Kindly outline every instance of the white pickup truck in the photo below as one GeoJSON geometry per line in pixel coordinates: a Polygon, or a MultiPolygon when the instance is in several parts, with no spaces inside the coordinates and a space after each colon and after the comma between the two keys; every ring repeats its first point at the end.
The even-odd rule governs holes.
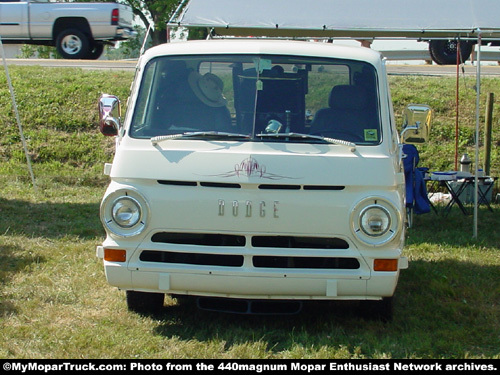
{"type": "Polygon", "coordinates": [[[135,35],[132,25],[133,15],[131,8],[122,4],[112,3],[62,3],[43,1],[32,1],[0,0],[0,35],[3,43],[50,45],[55,46],[60,54],[66,59],[95,59],[99,58],[106,43],[111,44],[115,41],[127,39],[135,35]]]}
{"type": "MultiPolygon", "coordinates": [[[[97,256],[103,260],[107,279],[110,284],[127,291],[127,300],[130,310],[141,311],[163,307],[164,294],[195,297],[200,308],[252,313],[298,309],[303,301],[359,300],[375,308],[374,316],[390,317],[392,299],[401,269],[407,268],[409,262],[402,254],[405,235],[405,175],[384,62],[380,54],[367,48],[338,46],[326,43],[251,39],[197,41],[167,44],[149,49],[140,59],[124,121],[120,121],[119,100],[106,94],[100,100],[101,132],[116,137],[116,153],[113,163],[104,168],[111,180],[101,205],[101,219],[108,237],[97,249],[97,256]]],[[[414,132],[413,141],[422,141],[424,121],[412,119],[424,106],[411,106],[405,131],[414,132]]]]}

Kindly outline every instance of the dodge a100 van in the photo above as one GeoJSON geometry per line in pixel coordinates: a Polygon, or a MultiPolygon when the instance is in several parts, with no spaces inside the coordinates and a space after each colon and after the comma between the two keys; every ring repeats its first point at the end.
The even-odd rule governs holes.
{"type": "MultiPolygon", "coordinates": [[[[405,182],[399,136],[396,127],[384,62],[379,53],[366,48],[338,46],[326,43],[277,40],[244,40],[238,39],[171,43],[149,49],[140,59],[123,121],[118,98],[105,94],[100,99],[101,132],[116,137],[115,159],[105,169],[111,180],[101,204],[101,219],[107,235],[103,244],[97,247],[97,257],[102,258],[108,283],[126,291],[128,307],[134,311],[154,310],[163,306],[165,295],[195,297],[200,308],[228,310],[243,313],[259,313],[273,308],[298,307],[305,301],[357,300],[378,307],[388,317],[401,268],[406,269],[409,261],[402,254],[406,226],[405,182]]],[[[408,129],[418,135],[418,127],[408,123],[408,129]]]]}

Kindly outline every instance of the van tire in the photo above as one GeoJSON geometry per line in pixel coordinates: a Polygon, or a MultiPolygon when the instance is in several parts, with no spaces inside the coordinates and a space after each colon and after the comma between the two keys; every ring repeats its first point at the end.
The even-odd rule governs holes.
{"type": "Polygon", "coordinates": [[[151,313],[155,313],[160,311],[164,304],[164,299],[165,295],[162,293],[153,293],[133,291],[128,290],[130,291],[126,291],[126,298],[128,310],[133,312],[145,314],[151,313]]]}
{"type": "Polygon", "coordinates": [[[383,322],[388,322],[392,321],[393,317],[393,297],[385,297],[380,300],[369,300],[361,301],[362,313],[365,318],[371,320],[379,320],[383,322]]]}
{"type": "Polygon", "coordinates": [[[57,35],[56,42],[56,48],[59,53],[63,58],[68,59],[85,59],[91,52],[91,44],[89,39],[87,35],[77,29],[65,29],[57,35]]]}
{"type": "MultiPolygon", "coordinates": [[[[434,62],[435,62],[439,65],[453,65],[457,64],[457,46],[458,42],[455,40],[430,40],[429,43],[429,52],[434,62]]],[[[459,64],[468,60],[472,52],[475,43],[468,41],[460,41],[460,59],[459,64]]]]}

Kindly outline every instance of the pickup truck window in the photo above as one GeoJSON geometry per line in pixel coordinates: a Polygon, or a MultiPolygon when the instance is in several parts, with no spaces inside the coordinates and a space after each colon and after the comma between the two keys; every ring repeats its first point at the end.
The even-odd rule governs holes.
{"type": "Polygon", "coordinates": [[[336,139],[360,145],[378,145],[382,137],[380,124],[378,86],[374,67],[365,62],[347,60],[310,58],[299,56],[253,55],[205,55],[201,56],[169,56],[154,59],[146,66],[129,133],[133,138],[146,138],[172,136],[166,139],[199,139],[229,136],[244,141],[260,141],[321,143],[326,141],[321,138],[336,139]]]}

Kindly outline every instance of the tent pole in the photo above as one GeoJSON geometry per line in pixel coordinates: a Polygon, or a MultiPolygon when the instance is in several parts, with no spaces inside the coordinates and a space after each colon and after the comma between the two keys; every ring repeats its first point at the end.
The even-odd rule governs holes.
{"type": "Polygon", "coordinates": [[[458,149],[459,127],[459,76],[460,54],[460,39],[458,39],[457,42],[456,66],[456,104],[455,127],[455,159],[454,161],[455,171],[458,171],[458,149]]]}
{"type": "Polygon", "coordinates": [[[477,238],[478,234],[478,176],[479,154],[479,128],[480,116],[479,109],[480,105],[481,79],[481,43],[482,41],[481,36],[481,32],[482,31],[478,30],[478,42],[477,44],[478,48],[476,61],[477,65],[476,76],[476,117],[475,146],[475,166],[474,193],[474,219],[473,238],[477,238]]]}
{"type": "Polygon", "coordinates": [[[32,167],[31,162],[26,143],[22,128],[18,111],[17,104],[15,98],[14,91],[10,77],[7,64],[6,62],[5,53],[3,46],[2,40],[0,35],[0,49],[2,56],[3,63],[6,74],[8,84],[11,96],[13,108],[15,113],[16,119],[20,134],[20,136],[25,154],[33,186],[36,189],[35,179],[32,167]]]}

